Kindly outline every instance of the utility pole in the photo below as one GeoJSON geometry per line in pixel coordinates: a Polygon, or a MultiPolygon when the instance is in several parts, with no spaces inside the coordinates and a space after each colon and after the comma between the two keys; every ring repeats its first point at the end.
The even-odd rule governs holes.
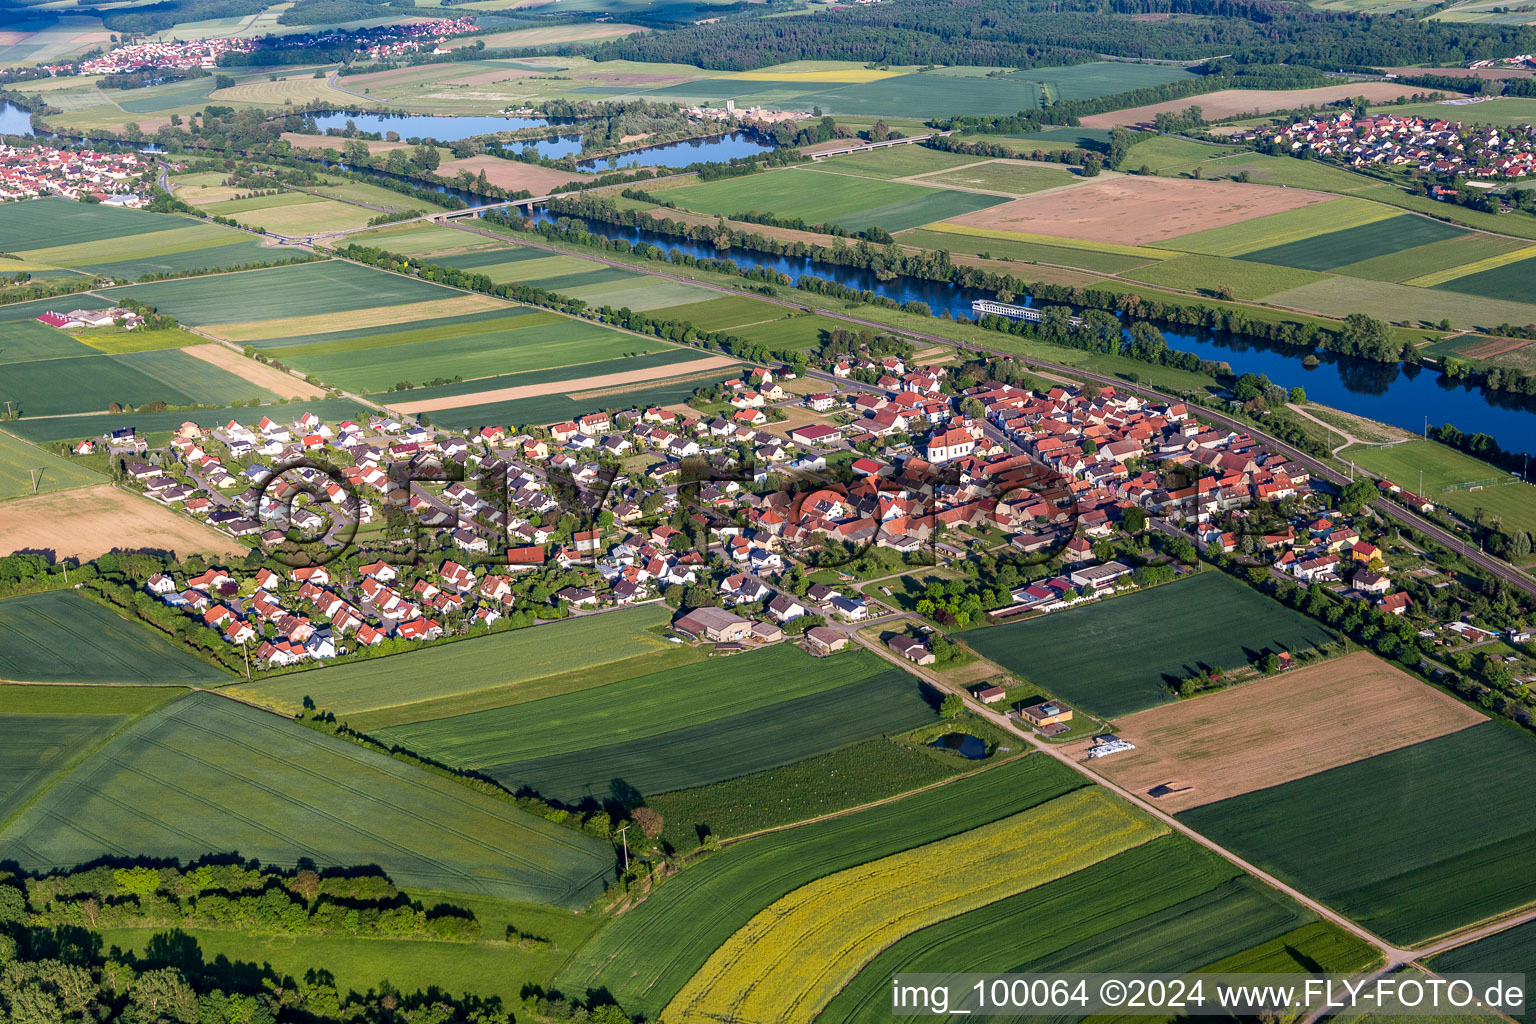
{"type": "Polygon", "coordinates": [[[32,482],[31,491],[34,496],[38,493],[39,479],[39,475],[40,471],[35,469],[29,469],[29,473],[32,482]]]}
{"type": "Polygon", "coordinates": [[[628,872],[629,864],[627,850],[627,838],[626,834],[629,824],[623,825],[618,830],[623,848],[624,864],[624,871],[628,872]]]}

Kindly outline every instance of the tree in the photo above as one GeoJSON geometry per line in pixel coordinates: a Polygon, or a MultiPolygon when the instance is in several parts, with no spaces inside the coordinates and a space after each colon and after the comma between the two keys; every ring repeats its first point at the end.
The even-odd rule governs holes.
{"type": "Polygon", "coordinates": [[[649,806],[642,806],[634,809],[630,815],[631,820],[637,825],[647,838],[654,840],[660,836],[664,828],[664,818],[662,814],[649,806]]]}
{"type": "Polygon", "coordinates": [[[940,708],[940,713],[944,718],[952,720],[957,718],[965,709],[964,699],[957,694],[949,693],[943,698],[940,708]]]}
{"type": "Polygon", "coordinates": [[[1348,515],[1352,515],[1356,513],[1373,499],[1377,489],[1371,480],[1357,480],[1344,485],[1341,491],[1339,501],[1339,510],[1348,515]]]}
{"type": "Polygon", "coordinates": [[[1147,527],[1147,515],[1143,509],[1133,507],[1124,510],[1122,517],[1122,526],[1125,531],[1133,535],[1141,533],[1147,527]]]}

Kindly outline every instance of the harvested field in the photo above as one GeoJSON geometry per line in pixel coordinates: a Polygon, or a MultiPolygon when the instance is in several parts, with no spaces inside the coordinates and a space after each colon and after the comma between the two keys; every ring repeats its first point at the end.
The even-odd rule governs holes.
{"type": "Polygon", "coordinates": [[[438,167],[437,174],[453,177],[463,170],[478,176],[483,170],[489,183],[511,191],[527,190],[536,195],[546,194],[556,186],[570,182],[589,179],[590,175],[564,171],[523,162],[482,155],[468,158],[445,161],[438,167]]]}
{"type": "Polygon", "coordinates": [[[325,392],[301,379],[270,366],[244,356],[219,344],[202,344],[185,347],[181,350],[187,354],[233,374],[281,397],[296,397],[306,399],[315,399],[323,397],[325,392]]]}
{"type": "Polygon", "coordinates": [[[156,503],[104,484],[86,489],[18,498],[0,503],[0,556],[17,551],[51,551],[55,557],[89,559],[113,550],[168,550],[183,555],[196,552],[225,555],[243,554],[248,548],[200,523],[156,503]]]}
{"type": "Polygon", "coordinates": [[[1281,190],[1239,183],[1127,176],[1033,198],[1027,197],[1003,205],[949,219],[946,224],[1118,244],[1145,245],[1208,228],[1226,226],[1327,201],[1334,196],[1297,189],[1281,190]]]}
{"type": "Polygon", "coordinates": [[[1460,349],[1460,355],[1470,358],[1488,359],[1524,348],[1536,343],[1526,339],[1494,338],[1488,338],[1480,342],[1460,349]]]}
{"type": "Polygon", "coordinates": [[[1383,103],[1425,92],[1420,88],[1377,82],[1356,82],[1342,85],[1299,90],[1253,90],[1245,89],[1223,90],[1188,98],[1088,116],[1081,119],[1084,127],[1099,128],[1151,124],[1158,113],[1177,113],[1195,104],[1200,107],[1207,121],[1217,121],[1249,114],[1255,115],[1313,105],[1321,106],[1343,99],[1351,99],[1363,95],[1370,101],[1383,103]]]}
{"type": "MultiPolygon", "coordinates": [[[[581,396],[614,388],[627,391],[634,384],[674,377],[677,364],[666,364],[593,377],[581,377],[441,398],[393,403],[392,408],[408,414],[571,392],[573,386],[582,387],[581,396]]],[[[713,356],[705,359],[690,360],[686,364],[689,370],[704,376],[710,371],[736,365],[736,361],[726,356],[713,356]]]]}
{"type": "MultiPolygon", "coordinates": [[[[1117,722],[1117,732],[1138,749],[1094,762],[1095,769],[1117,784],[1142,794],[1162,785],[1176,791],[1156,798],[1157,807],[1174,812],[1277,785],[1485,722],[1482,714],[1364,651],[1344,657],[1129,716],[1117,722]]],[[[1086,760],[1087,740],[1068,749],[1086,760]]]]}
{"type": "Polygon", "coordinates": [[[492,310],[504,310],[510,308],[507,303],[487,296],[473,295],[457,295],[453,297],[415,303],[274,319],[204,325],[204,331],[228,340],[241,342],[273,337],[288,337],[436,319],[492,310]]]}

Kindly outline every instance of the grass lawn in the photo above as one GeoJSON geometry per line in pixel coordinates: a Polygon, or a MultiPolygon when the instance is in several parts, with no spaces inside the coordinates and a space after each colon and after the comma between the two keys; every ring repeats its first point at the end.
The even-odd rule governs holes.
{"type": "Polygon", "coordinates": [[[55,591],[0,600],[0,634],[6,639],[0,646],[0,679],[31,682],[171,684],[217,684],[230,679],[225,673],[176,646],[150,626],[122,618],[114,611],[70,591],[55,591]]]}
{"type": "Polygon", "coordinates": [[[35,479],[38,493],[58,491],[104,482],[106,477],[90,469],[0,431],[0,499],[32,494],[35,479]],[[39,471],[34,478],[32,471],[39,471]]]}
{"type": "Polygon", "coordinates": [[[638,607],[487,636],[387,657],[240,684],[231,691],[241,699],[288,714],[299,712],[304,695],[344,720],[352,713],[379,710],[531,682],[547,676],[620,661],[667,646],[656,630],[670,621],[667,610],[657,604],[638,607]]]}
{"type": "MultiPolygon", "coordinates": [[[[470,897],[461,894],[414,891],[407,894],[429,906],[442,901],[469,908],[482,923],[482,940],[474,943],[383,939],[346,936],[271,936],[199,929],[187,932],[208,962],[222,955],[235,962],[269,967],[277,974],[299,980],[311,969],[319,966],[333,975],[338,991],[364,993],[386,980],[404,994],[436,987],[454,996],[500,997],[508,1008],[520,1005],[524,985],[546,985],[594,931],[600,920],[593,915],[576,915],[546,906],[470,897]],[[551,946],[529,949],[505,940],[509,923],[525,934],[550,940],[551,946]]],[[[143,954],[151,939],[164,930],[123,928],[100,931],[104,944],[143,954]]]]}
{"type": "Polygon", "coordinates": [[[1536,766],[1536,741],[1503,723],[1490,722],[1281,785],[1185,811],[1180,819],[1290,883],[1310,893],[1393,942],[1413,945],[1536,899],[1536,877],[1529,869],[1529,852],[1536,837],[1536,808],[1507,796],[1536,766]],[[1447,799],[1454,803],[1455,814],[1442,813],[1447,799]]]}
{"type": "Polygon", "coordinates": [[[275,865],[291,866],[306,856],[322,867],[378,863],[400,886],[445,889],[580,908],[601,890],[612,866],[608,844],[520,812],[508,804],[388,756],[212,694],[196,693],[147,715],[117,735],[0,832],[0,857],[17,859],[27,870],[71,866],[108,854],[190,859],[210,853],[234,852],[275,865]]]}
{"type": "Polygon", "coordinates": [[[1265,650],[1306,650],[1332,639],[1324,628],[1219,572],[1206,572],[1186,580],[1018,622],[968,631],[960,638],[976,652],[1046,690],[1103,717],[1113,718],[1174,700],[1171,684],[1209,668],[1239,669],[1257,659],[1265,650]]]}
{"type": "Polygon", "coordinates": [[[1505,531],[1518,530],[1536,533],[1536,486],[1524,483],[1512,474],[1434,441],[1415,440],[1382,447],[1356,446],[1346,450],[1344,457],[1408,490],[1420,493],[1436,503],[1450,508],[1468,520],[1476,520],[1476,509],[1482,509],[1484,524],[1497,517],[1505,531]],[[1481,482],[1486,484],[1477,490],[1449,490],[1452,486],[1481,482]]]}
{"type": "Polygon", "coordinates": [[[825,875],[967,831],[1053,799],[1085,784],[1075,772],[1042,756],[1028,756],[897,801],[731,845],[682,872],[643,903],[613,921],[586,946],[557,981],[568,992],[605,987],[626,1011],[653,1019],[715,950],[756,914],[790,892],[825,875]]]}

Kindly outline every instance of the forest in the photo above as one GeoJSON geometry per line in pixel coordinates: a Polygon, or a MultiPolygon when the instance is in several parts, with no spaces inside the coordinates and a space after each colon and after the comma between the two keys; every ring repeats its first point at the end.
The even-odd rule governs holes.
{"type": "Polygon", "coordinates": [[[897,65],[986,65],[1024,68],[1088,62],[1103,54],[1134,58],[1198,60],[1231,54],[1239,64],[1294,64],[1322,68],[1423,64],[1454,64],[1494,55],[1536,51],[1536,27],[1420,21],[1406,15],[1373,16],[1312,10],[1304,5],[1263,0],[953,0],[917,0],[840,11],[837,16],[757,19],[738,17],[607,42],[592,51],[596,59],[689,63],[716,70],[749,70],[800,59],[845,60],[897,65]],[[1165,21],[1131,20],[1134,15],[1172,13],[1165,21]]]}

